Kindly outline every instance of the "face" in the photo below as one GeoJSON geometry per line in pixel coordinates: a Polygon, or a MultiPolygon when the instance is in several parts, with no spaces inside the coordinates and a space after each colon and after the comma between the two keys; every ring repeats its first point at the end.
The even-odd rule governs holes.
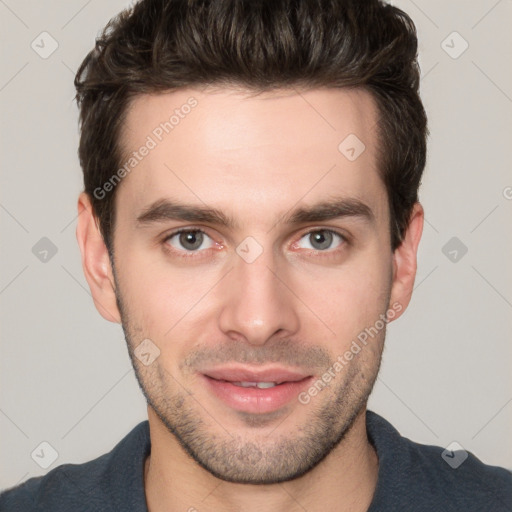
{"type": "Polygon", "coordinates": [[[131,105],[121,139],[127,154],[138,150],[137,160],[117,187],[114,244],[114,273],[117,304],[137,379],[155,416],[200,465],[219,478],[233,482],[273,483],[298,477],[314,467],[340,443],[365,405],[378,371],[387,321],[398,317],[405,305],[396,281],[396,260],[391,250],[386,191],[377,171],[376,107],[370,95],[363,91],[321,89],[305,92],[281,91],[256,95],[234,90],[188,90],[136,98],[131,105]]]}

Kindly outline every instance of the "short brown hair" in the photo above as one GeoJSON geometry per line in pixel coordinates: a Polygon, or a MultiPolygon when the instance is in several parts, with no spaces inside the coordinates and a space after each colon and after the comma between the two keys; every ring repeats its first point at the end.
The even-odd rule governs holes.
{"type": "Polygon", "coordinates": [[[170,91],[196,85],[242,86],[258,92],[281,88],[362,87],[372,94],[378,106],[380,153],[379,171],[388,193],[391,247],[394,251],[402,241],[418,191],[426,157],[427,120],[419,94],[419,70],[417,62],[417,37],[413,22],[404,12],[379,0],[141,0],[109,22],[81,65],[75,77],[76,99],[80,109],[80,137],[79,156],[84,176],[85,191],[90,197],[106,246],[112,251],[115,188],[100,199],[93,193],[113,176],[121,163],[120,133],[129,101],[138,94],[170,91]]]}

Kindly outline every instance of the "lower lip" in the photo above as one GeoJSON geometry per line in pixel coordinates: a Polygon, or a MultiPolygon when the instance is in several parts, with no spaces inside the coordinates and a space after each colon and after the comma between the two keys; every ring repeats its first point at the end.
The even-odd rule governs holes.
{"type": "Polygon", "coordinates": [[[300,393],[309,385],[313,377],[308,377],[299,381],[282,383],[271,388],[262,389],[255,387],[245,387],[237,386],[227,381],[216,380],[205,375],[202,375],[209,389],[220,399],[231,408],[240,411],[251,413],[267,413],[275,411],[297,398],[300,393]]]}

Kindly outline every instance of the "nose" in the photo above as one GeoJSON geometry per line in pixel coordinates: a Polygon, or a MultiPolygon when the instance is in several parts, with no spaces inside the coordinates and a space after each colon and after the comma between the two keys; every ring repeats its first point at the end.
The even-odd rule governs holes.
{"type": "Polygon", "coordinates": [[[296,333],[299,329],[300,321],[297,310],[298,302],[287,282],[287,275],[284,261],[277,267],[271,251],[264,251],[255,261],[249,262],[235,254],[233,268],[226,277],[226,282],[222,293],[223,297],[221,309],[218,319],[220,330],[228,337],[235,340],[242,340],[251,345],[263,345],[270,339],[274,337],[287,337],[296,333]]]}

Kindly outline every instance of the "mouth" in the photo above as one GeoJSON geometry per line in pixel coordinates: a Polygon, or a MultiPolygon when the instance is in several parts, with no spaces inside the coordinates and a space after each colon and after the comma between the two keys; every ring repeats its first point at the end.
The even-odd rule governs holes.
{"type": "Polygon", "coordinates": [[[301,391],[308,387],[313,379],[313,375],[307,375],[301,372],[283,368],[270,368],[258,369],[246,367],[226,367],[205,370],[200,375],[207,390],[223,403],[232,409],[248,413],[261,414],[273,412],[296,400],[301,391]]]}

